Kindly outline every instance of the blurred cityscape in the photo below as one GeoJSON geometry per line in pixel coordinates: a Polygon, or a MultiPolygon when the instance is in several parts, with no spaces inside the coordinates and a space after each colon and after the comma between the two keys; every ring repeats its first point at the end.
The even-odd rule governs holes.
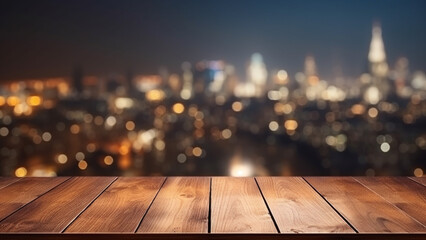
{"type": "Polygon", "coordinates": [[[2,83],[0,90],[0,176],[114,175],[226,175],[237,176],[270,175],[397,175],[422,176],[426,165],[426,74],[421,71],[409,71],[409,59],[401,58],[394,64],[388,65],[380,25],[373,25],[370,51],[365,54],[370,64],[358,78],[321,79],[313,56],[307,56],[300,72],[290,74],[284,69],[267,69],[260,53],[256,53],[248,60],[246,76],[237,76],[235,67],[223,60],[205,60],[195,63],[184,62],[180,73],[172,73],[163,68],[158,75],[138,75],[130,71],[122,75],[86,76],[83,68],[77,68],[69,77],[12,81],[2,83]]]}

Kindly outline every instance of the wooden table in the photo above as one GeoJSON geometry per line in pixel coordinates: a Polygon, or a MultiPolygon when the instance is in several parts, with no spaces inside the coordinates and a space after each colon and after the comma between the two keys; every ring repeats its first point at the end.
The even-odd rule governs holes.
{"type": "Polygon", "coordinates": [[[426,239],[426,178],[392,177],[269,177],[243,178],[221,177],[57,177],[53,178],[0,178],[0,239],[160,239],[401,239],[426,239]]]}

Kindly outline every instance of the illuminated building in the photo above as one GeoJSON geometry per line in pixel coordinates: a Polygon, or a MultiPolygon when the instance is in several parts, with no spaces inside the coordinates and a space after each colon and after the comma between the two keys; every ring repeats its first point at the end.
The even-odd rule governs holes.
{"type": "Polygon", "coordinates": [[[251,83],[254,87],[254,95],[258,97],[262,96],[265,90],[265,86],[267,79],[267,72],[265,64],[264,64],[262,55],[258,53],[254,53],[251,57],[251,60],[249,66],[247,70],[247,74],[250,85],[251,83]]]}
{"type": "Polygon", "coordinates": [[[191,70],[191,64],[188,62],[184,62],[183,64],[182,62],[183,78],[183,86],[180,94],[181,98],[187,100],[191,98],[193,94],[193,74],[191,70]]]}
{"type": "Polygon", "coordinates": [[[193,88],[195,95],[203,95],[206,93],[212,93],[217,94],[223,91],[225,81],[227,77],[225,70],[225,65],[224,61],[219,60],[215,61],[202,61],[197,63],[193,75],[194,81],[193,88]]]}
{"type": "Polygon", "coordinates": [[[401,57],[396,61],[394,70],[392,71],[391,72],[391,77],[393,80],[395,84],[395,89],[398,96],[403,97],[407,97],[411,95],[411,91],[407,86],[407,81],[409,73],[409,63],[407,58],[403,57],[401,57]]]}
{"type": "Polygon", "coordinates": [[[380,25],[376,23],[373,25],[372,32],[372,37],[370,45],[370,49],[368,55],[371,77],[371,81],[368,85],[364,93],[364,99],[367,103],[372,104],[377,104],[381,100],[386,98],[390,94],[391,88],[390,84],[388,80],[388,65],[386,61],[386,55],[383,41],[382,36],[382,31],[380,25]]]}

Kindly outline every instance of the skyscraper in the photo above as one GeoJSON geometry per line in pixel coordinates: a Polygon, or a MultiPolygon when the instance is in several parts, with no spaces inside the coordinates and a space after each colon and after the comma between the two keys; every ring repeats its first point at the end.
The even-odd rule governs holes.
{"type": "Polygon", "coordinates": [[[391,88],[388,79],[388,65],[386,61],[386,56],[384,44],[382,37],[382,31],[380,26],[378,23],[374,23],[372,30],[372,37],[370,45],[370,49],[368,55],[369,64],[371,77],[371,81],[370,86],[368,86],[364,94],[364,100],[371,104],[377,104],[380,100],[384,99],[389,95],[391,88]]]}

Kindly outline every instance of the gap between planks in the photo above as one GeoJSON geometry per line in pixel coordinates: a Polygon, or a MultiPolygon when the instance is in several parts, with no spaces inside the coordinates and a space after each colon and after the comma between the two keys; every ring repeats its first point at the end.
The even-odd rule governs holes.
{"type": "Polygon", "coordinates": [[[99,198],[100,195],[106,191],[118,178],[119,177],[115,177],[115,179],[101,191],[87,206],[81,210],[81,212],[76,215],[62,231],[61,233],[64,233],[77,218],[90,206],[92,205],[95,200],[99,198]]]}
{"type": "Polygon", "coordinates": [[[350,226],[358,235],[359,231],[341,214],[323,195],[318,191],[318,190],[305,179],[305,177],[300,177],[320,196],[337,214],[347,223],[349,227],[350,226]]]}

